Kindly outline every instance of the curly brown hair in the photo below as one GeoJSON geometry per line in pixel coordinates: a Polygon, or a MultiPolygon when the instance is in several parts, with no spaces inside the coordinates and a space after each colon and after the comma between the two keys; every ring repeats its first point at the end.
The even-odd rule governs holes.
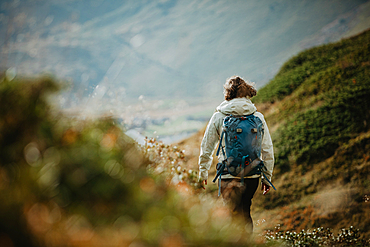
{"type": "Polygon", "coordinates": [[[229,101],[235,98],[238,98],[247,97],[251,98],[257,94],[257,91],[253,84],[245,81],[245,80],[238,76],[233,76],[228,79],[224,85],[224,92],[225,100],[229,101]]]}

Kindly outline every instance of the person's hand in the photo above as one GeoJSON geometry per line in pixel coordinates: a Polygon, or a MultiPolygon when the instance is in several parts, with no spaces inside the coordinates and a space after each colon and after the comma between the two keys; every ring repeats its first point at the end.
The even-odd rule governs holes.
{"type": "Polygon", "coordinates": [[[263,191],[263,195],[267,194],[270,190],[270,186],[263,183],[262,182],[262,186],[261,190],[263,191]]]}
{"type": "Polygon", "coordinates": [[[201,185],[203,189],[205,189],[205,185],[207,185],[207,180],[203,180],[202,182],[201,180],[201,185]]]}

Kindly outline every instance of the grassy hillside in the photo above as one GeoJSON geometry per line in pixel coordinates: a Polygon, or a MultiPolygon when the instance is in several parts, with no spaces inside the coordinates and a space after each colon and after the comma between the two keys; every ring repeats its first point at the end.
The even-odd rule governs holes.
{"type": "Polygon", "coordinates": [[[301,53],[287,62],[273,80],[265,87],[260,90],[255,102],[260,103],[280,101],[276,106],[276,111],[267,117],[273,119],[270,124],[282,124],[275,133],[276,146],[278,147],[277,157],[278,161],[284,168],[288,168],[289,160],[298,163],[309,163],[322,160],[332,155],[341,144],[369,129],[370,89],[369,75],[370,61],[370,32],[366,32],[358,36],[337,43],[311,49],[301,53]]]}
{"type": "MultiPolygon", "coordinates": [[[[257,193],[254,203],[254,215],[260,229],[272,228],[279,223],[282,230],[299,230],[303,228],[326,227],[337,229],[354,225],[370,236],[370,205],[369,201],[370,189],[370,42],[370,30],[356,36],[334,43],[310,49],[302,52],[285,63],[273,80],[260,90],[254,100],[258,108],[265,116],[272,134],[275,150],[276,163],[273,180],[278,190],[263,196],[257,193]]],[[[196,145],[193,140],[184,141],[183,145],[196,145]]]]}
{"type": "Polygon", "coordinates": [[[275,182],[280,189],[266,197],[261,197],[255,202],[260,207],[280,211],[282,206],[286,214],[280,215],[282,223],[286,229],[295,229],[301,227],[329,226],[335,228],[340,228],[350,224],[359,227],[369,234],[370,209],[367,197],[370,191],[369,175],[370,167],[370,124],[370,30],[361,34],[339,42],[318,47],[302,52],[285,63],[273,80],[258,92],[255,102],[264,113],[272,131],[276,159],[275,182]]]}

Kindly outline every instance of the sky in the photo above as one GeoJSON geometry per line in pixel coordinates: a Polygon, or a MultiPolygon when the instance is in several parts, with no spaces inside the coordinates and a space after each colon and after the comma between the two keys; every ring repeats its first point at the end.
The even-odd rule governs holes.
{"type": "Polygon", "coordinates": [[[369,1],[363,0],[346,1],[342,0],[237,0],[233,1],[219,0],[159,0],[155,1],[133,0],[118,1],[114,0],[3,0],[0,4],[0,70],[10,69],[20,75],[34,75],[49,73],[68,83],[69,87],[59,99],[61,106],[67,108],[93,106],[93,109],[110,106],[127,104],[145,99],[164,102],[184,100],[189,104],[199,104],[209,99],[222,99],[222,85],[229,76],[238,75],[256,83],[257,88],[262,87],[275,75],[284,62],[302,50],[317,45],[338,40],[361,22],[369,5],[369,1]]]}

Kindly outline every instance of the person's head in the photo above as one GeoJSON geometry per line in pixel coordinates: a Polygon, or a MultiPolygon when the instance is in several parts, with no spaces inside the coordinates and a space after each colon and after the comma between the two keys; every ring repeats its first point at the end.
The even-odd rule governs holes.
{"type": "Polygon", "coordinates": [[[224,85],[224,92],[225,100],[229,101],[235,98],[239,98],[246,97],[251,98],[257,94],[257,91],[254,86],[250,83],[248,83],[238,76],[233,76],[228,79],[224,85]]]}

